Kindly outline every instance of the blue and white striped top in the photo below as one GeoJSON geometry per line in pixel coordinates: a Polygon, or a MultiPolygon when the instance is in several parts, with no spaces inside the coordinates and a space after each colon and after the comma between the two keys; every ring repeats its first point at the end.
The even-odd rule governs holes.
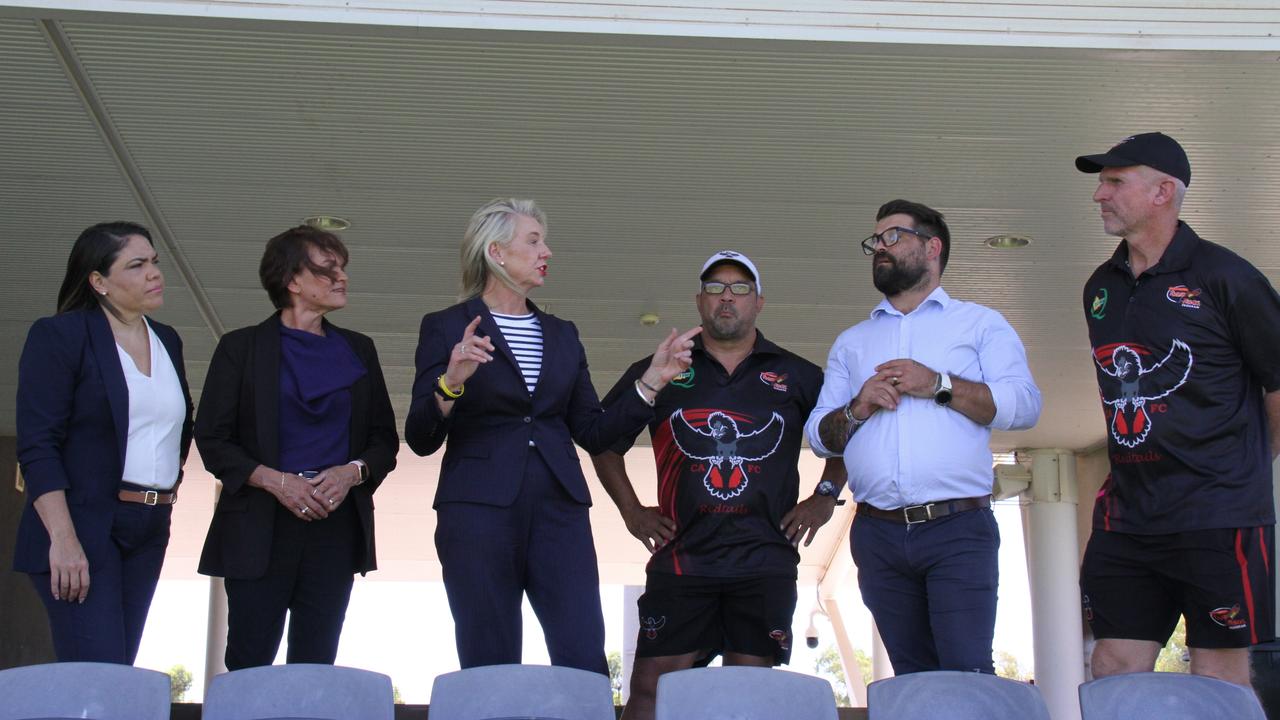
{"type": "Polygon", "coordinates": [[[534,393],[541,368],[543,353],[543,336],[537,316],[533,313],[518,316],[501,314],[494,312],[493,317],[516,360],[523,376],[529,393],[534,393]]]}

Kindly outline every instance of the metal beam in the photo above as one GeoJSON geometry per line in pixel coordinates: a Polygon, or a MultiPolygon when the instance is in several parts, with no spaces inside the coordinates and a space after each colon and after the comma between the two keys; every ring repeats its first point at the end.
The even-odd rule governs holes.
{"type": "Polygon", "coordinates": [[[166,256],[183,278],[205,323],[216,341],[224,334],[225,328],[205,290],[167,222],[159,204],[151,192],[143,174],[113,122],[103,102],[59,21],[46,19],[38,22],[46,41],[107,147],[144,215],[144,220],[166,256]]]}

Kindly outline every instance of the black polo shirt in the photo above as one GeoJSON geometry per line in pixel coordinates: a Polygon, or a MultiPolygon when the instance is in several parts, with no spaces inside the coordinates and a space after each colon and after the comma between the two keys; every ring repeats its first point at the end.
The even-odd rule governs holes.
{"type": "MultiPolygon", "coordinates": [[[[796,505],[800,480],[797,466],[805,422],[816,403],[823,379],[820,367],[771,343],[759,331],[752,352],[731,374],[703,349],[701,338],[696,338],[690,371],[676,378],[657,397],[653,422],[649,426],[657,466],[661,512],[678,523],[675,539],[657,551],[648,563],[649,572],[725,578],[772,576],[795,578],[799,555],[779,528],[782,516],[796,505]]],[[[635,392],[634,383],[649,365],[649,357],[632,365],[606,397],[606,405],[625,392],[635,392]]],[[[620,455],[632,447],[638,432],[613,446],[620,455]]]]}
{"type": "Polygon", "coordinates": [[[1111,473],[1094,507],[1094,528],[1139,534],[1159,534],[1211,528],[1253,527],[1273,524],[1271,459],[1263,393],[1280,389],[1280,298],[1267,279],[1253,266],[1229,250],[1200,238],[1182,222],[1159,262],[1135,279],[1128,268],[1128,244],[1122,241],[1111,259],[1099,266],[1084,287],[1083,302],[1107,429],[1111,473]]]}

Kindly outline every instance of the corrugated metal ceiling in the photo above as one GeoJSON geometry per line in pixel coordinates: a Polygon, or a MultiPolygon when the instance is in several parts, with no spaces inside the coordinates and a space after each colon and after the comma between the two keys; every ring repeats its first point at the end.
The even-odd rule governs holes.
{"type": "MultiPolygon", "coordinates": [[[[536,196],[551,215],[552,278],[535,299],[578,324],[602,391],[661,334],[636,322],[641,312],[658,312],[665,325],[692,325],[695,270],[713,250],[732,246],[752,255],[766,277],[768,304],[760,323],[768,336],[820,363],[836,333],[865,316],[878,299],[855,241],[869,232],[877,205],[899,195],[929,203],[947,213],[955,239],[945,284],[951,294],[999,308],[1022,334],[1047,403],[1040,427],[1028,433],[997,436],[997,445],[1084,447],[1101,440],[1103,430],[1079,307],[1081,283],[1115,244],[1103,234],[1089,199],[1094,183],[1071,167],[1075,154],[1100,151],[1128,133],[1160,128],[1184,141],[1196,173],[1183,215],[1205,235],[1233,248],[1280,279],[1280,249],[1272,239],[1280,216],[1280,65],[1274,55],[1258,53],[1082,51],[483,33],[412,35],[359,26],[344,34],[291,25],[202,27],[195,21],[153,21],[146,26],[84,21],[59,24],[222,323],[229,329],[261,320],[271,309],[255,278],[264,239],[321,211],[351,218],[353,301],[334,321],[375,336],[403,420],[419,316],[450,303],[457,288],[457,243],[471,210],[495,194],[536,196]],[[980,241],[999,232],[1030,234],[1036,242],[1023,251],[992,251],[980,241]]],[[[0,290],[6,311],[0,323],[0,432],[11,432],[16,358],[27,324],[51,310],[68,246],[81,227],[104,219],[140,216],[140,209],[36,21],[0,19],[0,136],[3,239],[12,277],[0,290]]],[[[193,386],[198,389],[215,340],[178,273],[171,271],[164,319],[183,331],[193,386]]]]}

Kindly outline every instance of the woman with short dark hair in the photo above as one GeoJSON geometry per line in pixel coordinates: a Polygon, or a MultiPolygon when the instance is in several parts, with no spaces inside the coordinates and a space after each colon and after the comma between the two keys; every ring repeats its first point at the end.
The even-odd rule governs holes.
{"type": "Polygon", "coordinates": [[[57,314],[34,322],[20,358],[17,397],[17,453],[26,485],[27,502],[19,525],[14,568],[29,574],[48,612],[57,660],[134,663],[167,546],[172,506],[191,437],[191,402],[185,377],[181,340],[173,329],[146,317],[163,305],[164,278],[147,229],[133,222],[95,224],[81,233],[71,252],[57,302],[57,314]]]}
{"type": "Polygon", "coordinates": [[[372,494],[394,466],[399,442],[393,413],[374,344],[367,336],[332,325],[324,316],[347,305],[347,248],[334,234],[299,225],[269,240],[259,268],[260,281],[278,312],[260,324],[228,333],[219,343],[209,367],[196,420],[195,439],[206,468],[223,483],[199,565],[200,573],[224,577],[228,601],[228,632],[225,662],[229,670],[272,664],[284,633],[286,612],[289,616],[287,662],[333,664],[355,574],[376,569],[372,494]]]}

